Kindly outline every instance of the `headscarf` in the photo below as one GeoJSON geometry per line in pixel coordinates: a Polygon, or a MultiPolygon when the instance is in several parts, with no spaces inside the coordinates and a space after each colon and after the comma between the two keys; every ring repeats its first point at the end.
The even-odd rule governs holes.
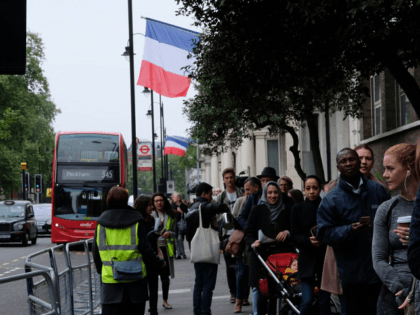
{"type": "Polygon", "coordinates": [[[261,199],[261,203],[266,205],[270,210],[271,214],[271,222],[275,221],[278,217],[281,212],[281,211],[285,209],[285,206],[282,200],[282,194],[279,186],[276,182],[272,181],[268,182],[267,182],[263,189],[263,193],[261,199]],[[276,203],[272,205],[268,202],[267,197],[267,191],[269,186],[271,186],[271,185],[275,186],[278,190],[279,194],[279,198],[277,202],[276,203]]]}

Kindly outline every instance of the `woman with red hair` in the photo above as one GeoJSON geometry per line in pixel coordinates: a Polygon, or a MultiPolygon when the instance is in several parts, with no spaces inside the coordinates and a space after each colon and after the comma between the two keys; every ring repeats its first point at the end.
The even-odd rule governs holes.
{"type": "Polygon", "coordinates": [[[405,314],[397,308],[403,303],[408,293],[412,276],[411,272],[408,265],[407,248],[409,237],[409,229],[406,227],[399,227],[398,221],[403,217],[411,217],[413,210],[419,179],[415,168],[416,146],[403,143],[391,147],[385,153],[383,163],[385,170],[383,177],[387,182],[390,191],[399,191],[398,195],[380,205],[377,211],[374,222],[374,229],[372,249],[372,256],[374,269],[383,283],[377,306],[377,314],[405,314]]]}

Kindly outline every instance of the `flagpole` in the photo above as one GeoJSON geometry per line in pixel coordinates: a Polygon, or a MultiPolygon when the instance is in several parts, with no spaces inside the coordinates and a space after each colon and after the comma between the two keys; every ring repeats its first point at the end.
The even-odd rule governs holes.
{"type": "Polygon", "coordinates": [[[164,156],[163,137],[163,104],[161,100],[161,95],[159,94],[160,113],[160,128],[161,136],[160,134],[161,140],[161,178],[164,178],[164,156]]]}
{"type": "Polygon", "coordinates": [[[128,0],[129,35],[130,63],[130,78],[131,100],[131,114],[132,136],[132,155],[133,177],[133,201],[137,198],[138,191],[137,160],[136,130],[135,101],[134,71],[133,40],[133,34],[132,11],[132,0],[128,0]]]}
{"type": "Polygon", "coordinates": [[[156,174],[155,155],[155,142],[154,133],[155,135],[154,128],[154,110],[153,95],[153,91],[151,88],[151,100],[152,124],[152,154],[153,172],[153,193],[157,192],[156,183],[156,174]]]}

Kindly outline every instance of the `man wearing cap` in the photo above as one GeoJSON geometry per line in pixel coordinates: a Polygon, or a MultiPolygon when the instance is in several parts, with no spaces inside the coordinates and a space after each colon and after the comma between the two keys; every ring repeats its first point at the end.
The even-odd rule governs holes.
{"type": "MultiPolygon", "coordinates": [[[[267,182],[272,181],[276,182],[279,178],[276,173],[275,169],[271,167],[265,167],[261,173],[261,174],[257,176],[260,180],[262,189],[249,196],[247,200],[238,217],[238,221],[244,231],[246,228],[248,218],[251,212],[252,207],[259,204],[262,192],[263,189],[267,182]]],[[[259,290],[255,286],[252,290],[253,308],[255,315],[257,312],[257,305],[259,290]]],[[[287,207],[291,207],[293,204],[293,199],[288,196],[282,193],[282,199],[284,203],[287,207]]]]}

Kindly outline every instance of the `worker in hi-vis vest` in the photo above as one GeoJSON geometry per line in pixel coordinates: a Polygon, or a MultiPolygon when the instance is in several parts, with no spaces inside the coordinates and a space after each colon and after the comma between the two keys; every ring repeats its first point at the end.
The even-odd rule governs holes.
{"type": "Polygon", "coordinates": [[[160,229],[155,233],[159,234],[157,240],[157,246],[167,265],[164,268],[157,271],[151,270],[149,277],[150,303],[149,301],[151,315],[157,314],[158,296],[158,275],[160,276],[162,284],[162,306],[166,309],[172,309],[172,306],[168,302],[168,298],[170,281],[170,277],[174,278],[175,274],[174,269],[175,247],[176,227],[176,214],[173,210],[167,198],[161,193],[156,193],[152,196],[152,200],[154,208],[152,215],[156,220],[160,221],[160,229]]]}
{"type": "Polygon", "coordinates": [[[102,315],[113,314],[144,314],[145,310],[145,303],[148,299],[147,284],[147,276],[148,272],[146,265],[160,266],[162,269],[166,264],[153,250],[148,240],[145,222],[141,214],[128,205],[128,194],[126,190],[118,186],[114,186],[109,190],[106,201],[109,209],[102,213],[98,219],[92,249],[93,256],[97,272],[101,274],[103,284],[101,293],[102,309],[102,315]],[[133,281],[114,280],[111,261],[139,261],[142,265],[142,279],[133,281]]]}

